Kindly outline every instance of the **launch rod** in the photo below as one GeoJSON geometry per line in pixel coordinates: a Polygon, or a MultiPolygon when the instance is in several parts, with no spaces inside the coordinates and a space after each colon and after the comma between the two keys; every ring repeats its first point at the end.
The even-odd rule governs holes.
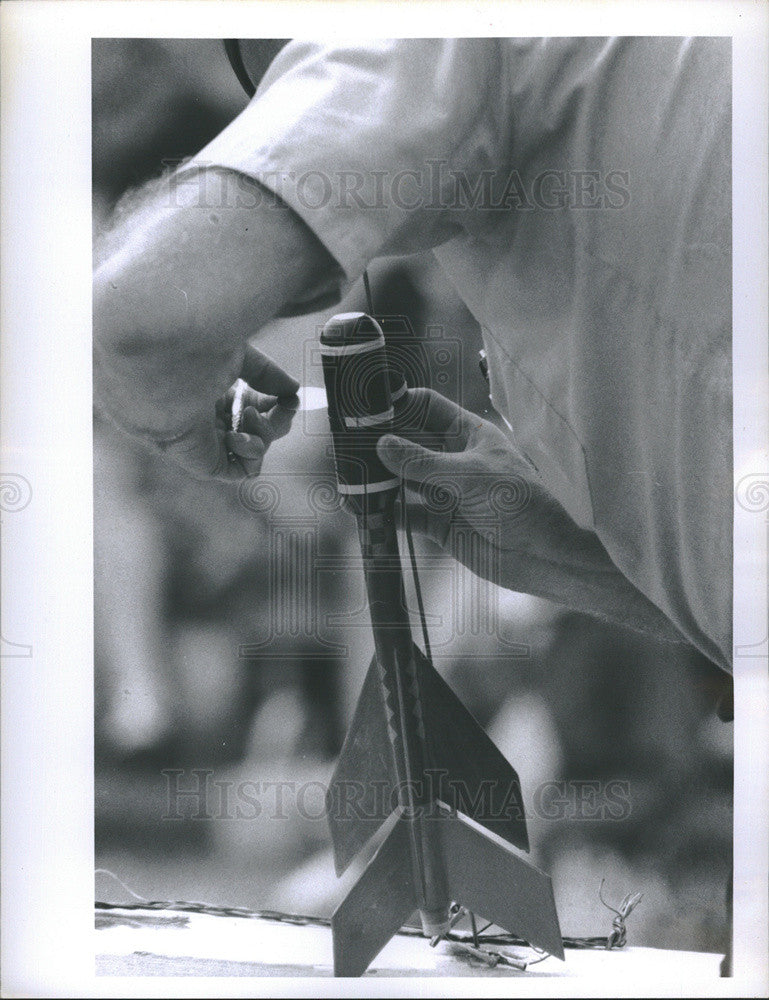
{"type": "Polygon", "coordinates": [[[409,824],[412,870],[424,932],[429,937],[445,933],[449,925],[449,899],[444,862],[436,837],[431,835],[429,813],[432,804],[424,774],[431,766],[424,725],[424,718],[395,523],[395,501],[399,483],[377,458],[375,441],[391,427],[394,412],[383,334],[377,323],[367,315],[356,313],[336,316],[325,325],[320,342],[339,490],[357,519],[380,684],[398,790],[400,807],[409,824]]]}

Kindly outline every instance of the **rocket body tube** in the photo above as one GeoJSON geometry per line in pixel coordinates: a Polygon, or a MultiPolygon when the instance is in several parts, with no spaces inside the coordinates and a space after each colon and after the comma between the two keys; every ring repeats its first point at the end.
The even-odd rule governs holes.
{"type": "Polygon", "coordinates": [[[320,345],[339,492],[348,499],[349,505],[356,513],[363,513],[368,499],[383,494],[380,500],[394,500],[399,484],[398,480],[380,461],[376,452],[376,442],[381,435],[391,429],[394,413],[383,333],[376,321],[360,312],[336,315],[325,326],[320,337],[320,345]]]}
{"type": "Polygon", "coordinates": [[[442,933],[448,928],[449,899],[443,860],[425,816],[431,805],[421,776],[431,767],[425,740],[422,706],[396,532],[394,507],[400,481],[378,459],[375,442],[392,427],[396,409],[405,395],[404,378],[388,369],[384,335],[375,320],[361,313],[336,315],[324,327],[320,342],[339,491],[357,518],[381,690],[390,722],[390,744],[399,791],[399,804],[408,817],[413,881],[417,889],[424,932],[429,936],[442,933]]]}

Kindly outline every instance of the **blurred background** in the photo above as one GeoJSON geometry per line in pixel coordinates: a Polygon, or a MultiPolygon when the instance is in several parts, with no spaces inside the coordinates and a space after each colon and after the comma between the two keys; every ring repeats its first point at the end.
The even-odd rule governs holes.
{"type": "MultiPolygon", "coordinates": [[[[367,624],[353,519],[337,508],[324,410],[297,415],[290,434],[270,448],[262,477],[240,489],[196,482],[98,421],[94,425],[96,769],[96,860],[143,897],[328,915],[350,884],[334,877],[322,799],[374,647],[367,624]]],[[[723,952],[726,940],[725,888],[731,860],[732,726],[716,719],[717,672],[695,654],[681,654],[527,596],[501,591],[473,577],[424,543],[417,547],[437,666],[521,775],[534,861],[551,873],[564,935],[609,934],[612,915],[598,900],[599,885],[614,906],[629,892],[643,891],[643,901],[627,922],[630,944],[723,952]]],[[[243,109],[247,101],[218,40],[97,39],[93,44],[93,208],[96,239],[122,196],[197,151],[243,109]]],[[[485,417],[493,418],[478,363],[479,329],[429,256],[375,262],[370,271],[377,313],[409,316],[428,384],[485,417]]],[[[323,384],[313,347],[318,330],[330,312],[274,323],[261,334],[259,346],[306,384],[323,384]]],[[[129,898],[111,879],[97,876],[96,898],[115,901],[129,898]]],[[[366,308],[362,288],[354,287],[343,308],[366,308]]],[[[265,67],[281,43],[265,41],[265,67]]]]}

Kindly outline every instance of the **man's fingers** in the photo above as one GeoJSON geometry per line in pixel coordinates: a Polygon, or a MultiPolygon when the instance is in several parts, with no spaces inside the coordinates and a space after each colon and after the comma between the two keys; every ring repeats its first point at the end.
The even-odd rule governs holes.
{"type": "Polygon", "coordinates": [[[253,346],[247,345],[245,355],[241,370],[241,378],[254,388],[263,393],[280,397],[288,397],[296,395],[300,383],[286,372],[275,362],[253,346]]]}
{"type": "Polygon", "coordinates": [[[220,430],[211,422],[200,420],[186,433],[164,444],[157,444],[158,449],[185,469],[195,478],[204,481],[214,479],[233,482],[242,480],[246,476],[254,476],[260,472],[267,445],[260,437],[244,433],[220,430]]]}
{"type": "Polygon", "coordinates": [[[252,460],[261,460],[265,453],[267,444],[261,437],[249,433],[228,431],[224,437],[224,443],[229,451],[241,458],[252,460]]]}
{"type": "Polygon", "coordinates": [[[449,460],[443,453],[430,450],[419,444],[391,434],[386,434],[377,441],[377,452],[380,459],[387,468],[401,478],[413,482],[422,483],[431,477],[455,468],[457,459],[454,454],[449,460]]]}
{"type": "Polygon", "coordinates": [[[242,432],[246,432],[244,436],[253,435],[268,445],[274,440],[274,435],[272,429],[266,416],[258,411],[253,405],[248,405],[244,411],[240,428],[242,432]]]}
{"type": "Polygon", "coordinates": [[[284,436],[289,432],[296,410],[295,408],[277,403],[266,413],[260,413],[253,405],[246,408],[243,415],[242,429],[249,434],[258,435],[267,445],[284,436]]]}
{"type": "Polygon", "coordinates": [[[278,404],[285,410],[294,414],[299,409],[300,401],[298,395],[286,397],[284,396],[279,398],[274,395],[267,395],[260,392],[255,392],[249,389],[245,397],[247,401],[245,405],[252,406],[260,413],[266,413],[278,404]]]}
{"type": "Polygon", "coordinates": [[[260,437],[246,433],[229,431],[224,435],[224,442],[230,456],[235,456],[236,461],[229,464],[235,464],[235,469],[229,469],[229,477],[241,478],[242,474],[253,476],[260,472],[267,445],[260,437]]]}
{"type": "Polygon", "coordinates": [[[215,419],[212,427],[204,432],[199,429],[193,454],[176,450],[175,458],[196,475],[204,474],[225,480],[235,480],[259,474],[267,447],[273,442],[287,434],[298,405],[296,393],[299,384],[268,357],[249,345],[246,350],[240,377],[246,386],[234,384],[215,402],[215,419]],[[232,429],[237,392],[237,430],[232,429]],[[203,446],[203,434],[207,442],[203,446]]]}
{"type": "Polygon", "coordinates": [[[466,447],[472,422],[478,419],[474,415],[433,390],[424,388],[407,390],[404,404],[399,409],[395,429],[398,433],[426,445],[434,446],[440,444],[448,451],[459,451],[466,447]]]}

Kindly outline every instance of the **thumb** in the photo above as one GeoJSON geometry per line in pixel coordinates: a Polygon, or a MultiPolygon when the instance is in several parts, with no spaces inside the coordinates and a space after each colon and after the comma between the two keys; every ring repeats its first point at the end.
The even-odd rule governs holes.
{"type": "Polygon", "coordinates": [[[299,382],[285,371],[273,360],[249,343],[246,347],[241,372],[241,378],[253,388],[265,394],[280,397],[289,397],[295,395],[299,387],[299,382]]]}
{"type": "Polygon", "coordinates": [[[377,454],[388,470],[396,474],[401,478],[420,483],[446,468],[446,461],[443,453],[434,451],[396,435],[384,434],[377,443],[377,454]]]}

